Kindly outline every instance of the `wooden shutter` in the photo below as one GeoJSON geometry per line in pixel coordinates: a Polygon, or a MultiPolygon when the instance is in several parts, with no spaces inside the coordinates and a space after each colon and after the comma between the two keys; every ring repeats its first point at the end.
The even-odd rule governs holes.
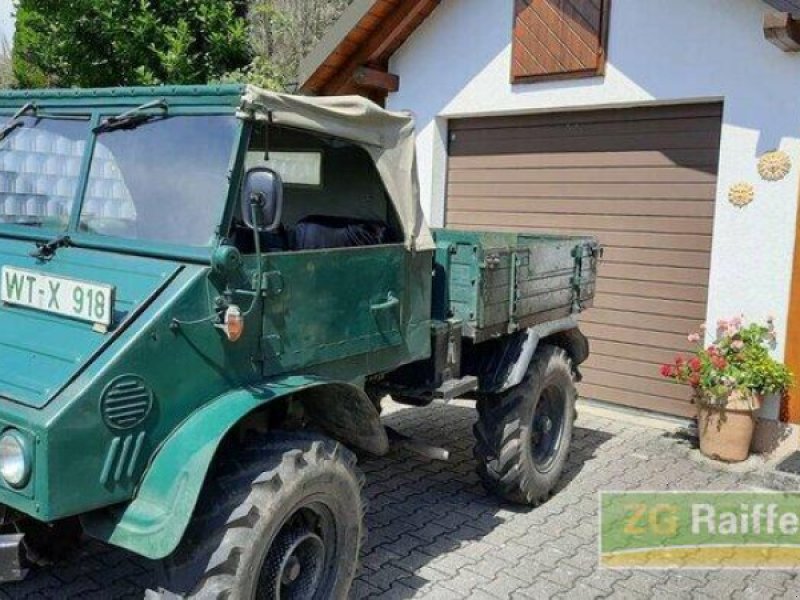
{"type": "Polygon", "coordinates": [[[610,11],[610,0],[515,0],[515,13],[512,50],[512,83],[522,83],[544,79],[590,77],[604,73],[610,11]]]}

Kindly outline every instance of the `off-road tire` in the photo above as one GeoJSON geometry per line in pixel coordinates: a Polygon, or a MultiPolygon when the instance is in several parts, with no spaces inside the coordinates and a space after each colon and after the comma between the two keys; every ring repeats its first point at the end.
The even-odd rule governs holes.
{"type": "Polygon", "coordinates": [[[229,448],[210,474],[181,545],[163,564],[164,583],[162,591],[188,598],[239,600],[261,599],[271,600],[276,596],[270,591],[277,580],[281,553],[297,539],[313,512],[309,505],[331,516],[323,529],[329,535],[318,534],[324,542],[323,558],[313,564],[320,564],[319,586],[313,596],[314,600],[342,600],[346,598],[355,574],[364,533],[363,475],[355,468],[356,457],[343,446],[320,435],[304,433],[273,433],[245,446],[229,448]]]}
{"type": "Polygon", "coordinates": [[[477,404],[479,418],[474,428],[476,442],[474,450],[478,474],[484,486],[489,492],[513,503],[536,506],[547,500],[558,483],[568,456],[573,430],[577,394],[572,363],[566,352],[559,347],[545,346],[538,349],[525,376],[520,384],[500,394],[480,397],[477,404]],[[555,442],[550,457],[546,463],[537,459],[537,433],[533,422],[540,402],[549,402],[556,395],[563,399],[563,423],[558,423],[558,438],[555,442]]]}

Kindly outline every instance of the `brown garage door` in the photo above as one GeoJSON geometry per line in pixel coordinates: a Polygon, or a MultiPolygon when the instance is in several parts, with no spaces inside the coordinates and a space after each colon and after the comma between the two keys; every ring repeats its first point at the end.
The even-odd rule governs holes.
{"type": "Polygon", "coordinates": [[[686,388],[659,379],[658,366],[689,347],[686,337],[705,317],[722,111],[719,103],[508,117],[466,119],[451,121],[446,221],[447,227],[587,233],[597,235],[607,249],[601,266],[595,307],[583,315],[582,328],[592,341],[592,356],[583,368],[582,396],[679,415],[691,415],[686,388]]]}

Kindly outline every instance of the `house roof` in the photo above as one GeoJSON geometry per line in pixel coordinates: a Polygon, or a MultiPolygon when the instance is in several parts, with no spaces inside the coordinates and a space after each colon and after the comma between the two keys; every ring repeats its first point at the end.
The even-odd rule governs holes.
{"type": "Polygon", "coordinates": [[[441,0],[354,0],[340,18],[300,64],[300,92],[318,95],[361,94],[381,102],[390,91],[394,91],[399,83],[396,77],[388,72],[388,61],[394,53],[435,9],[441,0]]]}
{"type": "Polygon", "coordinates": [[[800,13],[800,0],[764,0],[765,3],[769,5],[776,10],[783,12],[794,13],[800,13]]]}
{"type": "MultiPolygon", "coordinates": [[[[343,14],[300,64],[300,91],[305,94],[326,95],[360,94],[383,104],[389,92],[397,91],[399,79],[388,71],[389,59],[438,6],[440,0],[354,0],[343,14]]],[[[800,16],[800,0],[761,0],[775,10],[800,16]]]]}

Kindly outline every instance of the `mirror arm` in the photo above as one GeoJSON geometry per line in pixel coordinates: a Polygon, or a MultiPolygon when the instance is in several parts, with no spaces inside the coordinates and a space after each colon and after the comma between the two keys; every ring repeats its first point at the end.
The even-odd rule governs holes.
{"type": "Polygon", "coordinates": [[[242,316],[245,317],[251,313],[261,298],[263,290],[263,272],[262,253],[260,236],[261,224],[260,219],[264,202],[263,195],[255,193],[250,196],[251,219],[253,224],[254,246],[257,265],[256,274],[257,279],[255,287],[253,302],[250,307],[242,316]]]}
{"type": "Polygon", "coordinates": [[[264,130],[265,138],[265,148],[264,161],[268,163],[270,155],[270,137],[271,127],[273,124],[273,112],[268,110],[267,117],[267,123],[264,130]]]}

